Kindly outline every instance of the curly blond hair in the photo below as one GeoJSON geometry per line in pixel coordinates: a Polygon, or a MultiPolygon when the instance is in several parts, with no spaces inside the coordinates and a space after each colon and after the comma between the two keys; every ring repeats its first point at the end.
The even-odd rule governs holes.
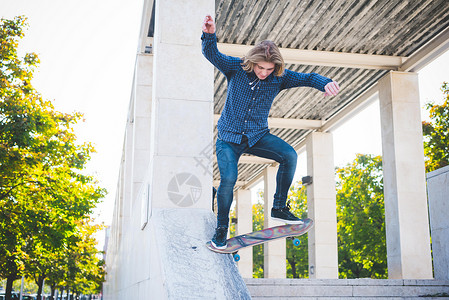
{"type": "Polygon", "coordinates": [[[281,54],[278,48],[275,43],[271,41],[266,40],[261,42],[252,48],[242,59],[243,61],[242,66],[245,71],[249,73],[254,71],[254,68],[256,64],[263,61],[268,62],[274,63],[275,65],[274,76],[282,76],[284,72],[285,68],[285,64],[281,54]]]}

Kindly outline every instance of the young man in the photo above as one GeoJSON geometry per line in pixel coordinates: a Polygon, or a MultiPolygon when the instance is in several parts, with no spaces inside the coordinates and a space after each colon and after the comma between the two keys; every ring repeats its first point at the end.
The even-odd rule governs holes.
{"type": "Polygon", "coordinates": [[[276,45],[270,41],[263,41],[250,50],[244,58],[238,58],[224,55],[218,51],[215,30],[215,25],[212,17],[208,15],[203,22],[202,51],[205,57],[226,76],[228,83],[227,97],[225,105],[217,125],[218,137],[216,144],[216,155],[221,179],[217,194],[218,211],[216,231],[211,243],[217,249],[225,249],[229,218],[229,212],[233,199],[233,190],[238,176],[237,167],[239,158],[244,152],[261,157],[276,160],[279,164],[276,180],[276,189],[271,217],[289,224],[301,224],[302,220],[293,215],[286,204],[287,195],[295,173],[297,160],[297,153],[291,146],[281,139],[269,133],[267,120],[272,103],[276,95],[283,89],[304,86],[312,87],[325,92],[325,96],[338,94],[339,90],[338,84],[330,79],[314,73],[307,74],[295,72],[285,69],[284,61],[276,45]]]}

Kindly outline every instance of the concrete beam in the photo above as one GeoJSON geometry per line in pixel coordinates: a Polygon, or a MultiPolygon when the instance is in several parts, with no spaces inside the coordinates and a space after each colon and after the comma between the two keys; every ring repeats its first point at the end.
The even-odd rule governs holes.
{"type": "Polygon", "coordinates": [[[423,68],[441,55],[449,49],[449,27],[444,30],[432,40],[426,44],[416,52],[400,66],[398,70],[400,71],[417,72],[423,68]]]}
{"type": "Polygon", "coordinates": [[[270,128],[277,128],[298,129],[316,129],[320,128],[323,124],[324,123],[320,120],[315,120],[299,119],[277,118],[268,118],[268,124],[270,128]]]}
{"type": "MultiPolygon", "coordinates": [[[[319,120],[302,119],[286,118],[268,118],[268,124],[270,128],[276,128],[299,129],[317,129],[323,126],[323,121],[319,120]]],[[[220,114],[214,114],[214,121],[215,125],[217,124],[219,117],[220,119],[220,114]]]]}
{"type": "MultiPolygon", "coordinates": [[[[255,156],[241,156],[239,160],[239,163],[242,164],[272,164],[276,162],[273,160],[255,156]]],[[[215,155],[214,157],[214,163],[218,162],[217,161],[217,159],[215,155]]]]}
{"type": "Polygon", "coordinates": [[[142,18],[140,31],[139,36],[138,49],[138,53],[145,53],[145,48],[151,44],[152,46],[153,42],[153,38],[148,37],[148,29],[151,21],[151,17],[154,3],[154,1],[144,1],[144,6],[142,12],[142,18]]]}
{"type": "MultiPolygon", "coordinates": [[[[237,181],[235,185],[235,186],[240,187],[244,187],[247,183],[246,181],[237,181]]],[[[214,186],[217,187],[220,185],[220,180],[214,180],[213,183],[214,186]]]]}
{"type": "MultiPolygon", "coordinates": [[[[375,55],[351,53],[334,52],[328,51],[306,50],[296,49],[280,48],[280,50],[286,63],[296,64],[311,65],[354,68],[371,69],[376,69],[397,70],[406,61],[406,57],[380,55],[375,55]]],[[[227,55],[242,57],[254,46],[250,45],[242,45],[219,43],[218,47],[221,52],[227,55]]]]}
{"type": "Polygon", "coordinates": [[[341,108],[341,110],[337,113],[324,122],[323,121],[323,126],[318,130],[322,132],[331,131],[338,127],[356,115],[371,104],[377,99],[378,92],[378,88],[377,84],[374,84],[361,94],[358,96],[347,105],[341,108]]]}
{"type": "MultiPolygon", "coordinates": [[[[326,121],[323,121],[323,126],[316,130],[320,132],[330,132],[334,130],[343,124],[372,103],[377,99],[378,93],[378,88],[376,83],[360,95],[354,99],[351,103],[344,107],[336,114],[326,121]]],[[[313,131],[305,136],[305,138],[294,147],[298,154],[306,150],[306,141],[307,139],[313,131]]]]}

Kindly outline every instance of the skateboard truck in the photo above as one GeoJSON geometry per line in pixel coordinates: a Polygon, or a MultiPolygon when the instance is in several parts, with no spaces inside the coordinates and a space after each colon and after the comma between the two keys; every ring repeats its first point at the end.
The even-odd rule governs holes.
{"type": "Polygon", "coordinates": [[[302,185],[306,186],[311,184],[313,183],[313,179],[312,176],[304,176],[306,177],[302,177],[302,185]]]}

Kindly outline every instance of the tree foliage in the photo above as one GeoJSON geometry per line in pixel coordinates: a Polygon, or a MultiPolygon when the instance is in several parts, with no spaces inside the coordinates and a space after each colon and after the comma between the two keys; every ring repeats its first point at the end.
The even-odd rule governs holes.
{"type": "Polygon", "coordinates": [[[105,193],[104,189],[98,187],[94,178],[82,173],[94,149],[90,143],[78,144],[72,126],[82,119],[81,113],[66,114],[56,111],[50,101],[44,100],[31,84],[34,72],[40,61],[35,53],[28,53],[22,58],[18,57],[18,42],[24,35],[24,29],[27,25],[25,17],[17,17],[12,20],[2,19],[0,23],[1,58],[0,63],[0,241],[0,277],[7,278],[7,298],[9,296],[13,281],[23,275],[36,276],[36,282],[42,282],[51,271],[56,256],[65,251],[70,240],[80,230],[79,224],[85,220],[105,193]]]}
{"type": "Polygon", "coordinates": [[[381,157],[358,154],[354,162],[343,168],[337,168],[337,209],[339,276],[343,278],[387,278],[386,243],[384,215],[384,209],[382,165],[381,157]]]}
{"type": "Polygon", "coordinates": [[[449,86],[447,82],[444,82],[441,89],[444,96],[444,101],[440,106],[434,102],[427,103],[426,106],[430,114],[431,122],[422,121],[424,140],[424,150],[426,158],[425,164],[427,172],[433,171],[442,167],[449,165],[449,90],[449,86]]]}
{"type": "Polygon", "coordinates": [[[96,248],[96,241],[93,235],[101,228],[101,226],[91,224],[91,220],[85,219],[79,223],[78,229],[77,233],[70,238],[67,248],[59,259],[63,262],[58,264],[61,270],[55,270],[59,276],[49,276],[48,280],[51,285],[73,291],[76,294],[88,294],[99,293],[105,276],[104,263],[103,259],[98,256],[99,252],[96,248]]]}

